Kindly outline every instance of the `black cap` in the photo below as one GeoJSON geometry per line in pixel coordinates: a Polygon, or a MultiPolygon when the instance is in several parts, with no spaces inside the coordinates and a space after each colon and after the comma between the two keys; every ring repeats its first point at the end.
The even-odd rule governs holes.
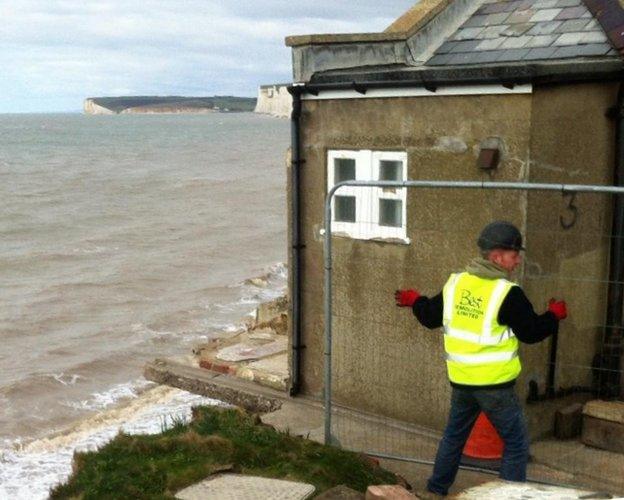
{"type": "Polygon", "coordinates": [[[478,239],[477,244],[481,250],[505,249],[518,251],[525,250],[522,244],[522,236],[518,228],[509,222],[505,221],[494,221],[484,227],[478,239]]]}

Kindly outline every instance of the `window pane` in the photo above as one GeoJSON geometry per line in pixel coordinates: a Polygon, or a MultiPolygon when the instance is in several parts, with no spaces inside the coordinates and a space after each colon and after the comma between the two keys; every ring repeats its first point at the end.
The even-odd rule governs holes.
{"type": "Polygon", "coordinates": [[[350,180],[356,180],[356,164],[355,159],[342,158],[340,159],[334,159],[334,184],[350,180]]]}
{"type": "Polygon", "coordinates": [[[335,221],[346,222],[356,222],[356,200],[355,196],[335,196],[335,221]]]}
{"type": "Polygon", "coordinates": [[[389,160],[380,160],[380,169],[379,180],[384,181],[399,181],[403,180],[403,164],[401,161],[389,160]]]}
{"type": "Polygon", "coordinates": [[[400,227],[402,226],[402,201],[400,200],[380,199],[379,212],[379,223],[381,226],[400,227]]]}

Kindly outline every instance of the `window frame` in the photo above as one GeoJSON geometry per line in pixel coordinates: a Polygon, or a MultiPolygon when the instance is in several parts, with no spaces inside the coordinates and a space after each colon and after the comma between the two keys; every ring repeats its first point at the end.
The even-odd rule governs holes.
{"type": "MultiPolygon", "coordinates": [[[[332,234],[366,240],[385,240],[406,243],[411,243],[406,233],[407,209],[407,188],[391,188],[346,186],[340,189],[332,199],[332,234]],[[400,201],[402,205],[401,218],[401,226],[384,226],[379,223],[379,206],[382,199],[400,201]],[[355,222],[335,221],[335,196],[354,196],[356,200],[355,222]]],[[[368,181],[379,180],[382,161],[398,161],[402,163],[401,180],[407,180],[408,161],[406,151],[388,151],[354,150],[327,150],[327,191],[331,190],[335,183],[335,159],[355,159],[355,180],[362,181],[368,181]]]]}

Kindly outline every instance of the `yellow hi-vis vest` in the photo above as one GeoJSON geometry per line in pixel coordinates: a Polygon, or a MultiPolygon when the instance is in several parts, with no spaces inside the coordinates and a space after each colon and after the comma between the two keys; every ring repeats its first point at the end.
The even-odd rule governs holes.
{"type": "Polygon", "coordinates": [[[511,381],[517,378],[522,369],[518,355],[518,341],[510,327],[498,323],[498,314],[502,303],[509,291],[515,284],[505,279],[486,279],[465,272],[451,275],[443,290],[444,309],[443,313],[444,339],[448,374],[451,381],[458,384],[475,386],[499,384],[511,381]]]}

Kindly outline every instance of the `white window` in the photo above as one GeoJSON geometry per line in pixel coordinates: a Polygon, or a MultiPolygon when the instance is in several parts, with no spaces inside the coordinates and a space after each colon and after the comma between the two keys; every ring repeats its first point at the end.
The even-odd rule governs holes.
{"type": "MultiPolygon", "coordinates": [[[[406,235],[406,188],[354,187],[348,186],[340,189],[335,193],[332,202],[332,233],[345,235],[357,239],[380,239],[409,241],[406,235]]],[[[329,150],[328,155],[328,190],[338,183],[349,180],[376,181],[407,181],[407,154],[403,152],[387,152],[364,150],[329,150]]]]}

